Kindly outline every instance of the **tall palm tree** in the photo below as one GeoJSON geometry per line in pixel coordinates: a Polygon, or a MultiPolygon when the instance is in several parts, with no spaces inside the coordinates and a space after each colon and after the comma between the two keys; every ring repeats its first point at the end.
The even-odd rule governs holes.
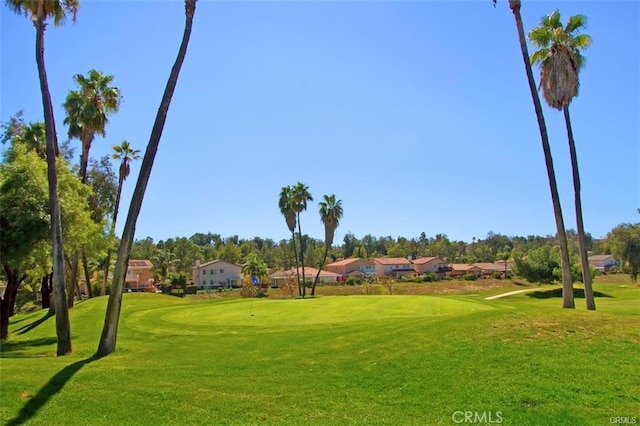
{"type": "Polygon", "coordinates": [[[301,231],[300,212],[307,210],[307,203],[314,200],[310,193],[308,186],[300,182],[299,182],[292,188],[293,200],[293,210],[295,211],[297,219],[299,241],[300,261],[302,272],[302,297],[305,297],[306,293],[306,284],[304,260],[304,245],[301,231]]]}
{"type": "Polygon", "coordinates": [[[343,215],[342,200],[336,200],[335,194],[323,196],[323,201],[319,202],[319,211],[325,230],[325,249],[322,262],[319,268],[314,281],[311,295],[315,296],[315,290],[321,270],[325,264],[328,252],[332,245],[336,228],[339,226],[339,222],[343,215]]]}
{"type": "MultiPolygon", "coordinates": [[[[110,232],[110,237],[115,236],[115,229],[121,196],[122,187],[124,182],[130,174],[130,164],[131,162],[140,158],[140,150],[134,149],[131,147],[128,141],[124,140],[120,145],[116,145],[112,147],[113,151],[112,158],[116,160],[120,160],[118,185],[110,232]]],[[[105,296],[111,257],[111,246],[107,250],[107,255],[104,267],[104,276],[101,290],[101,294],[105,296]]]]}
{"type": "Polygon", "coordinates": [[[118,251],[111,291],[109,297],[104,324],[97,352],[98,356],[108,355],[115,350],[119,318],[128,262],[135,233],[135,225],[140,212],[145,191],[147,186],[169,108],[181,68],[185,58],[190,38],[197,0],[185,0],[185,25],[182,39],[176,59],[169,76],[150,136],[130,205],[118,251]]]}
{"type": "Polygon", "coordinates": [[[540,64],[540,86],[545,100],[549,106],[564,112],[572,169],[574,189],[574,198],[579,246],[586,305],[588,310],[596,310],[587,253],[581,202],[581,188],[576,148],[570,119],[569,106],[574,97],[578,96],[579,84],[579,72],[586,61],[580,52],[591,44],[591,37],[585,33],[579,34],[586,26],[586,15],[575,15],[570,17],[565,27],[561,21],[560,11],[556,11],[547,16],[542,18],[539,26],[529,32],[528,39],[539,49],[531,55],[531,64],[540,64]]]}
{"type": "Polygon", "coordinates": [[[36,34],[35,54],[41,90],[45,124],[47,158],[52,241],[53,263],[53,284],[54,306],[56,317],[57,355],[64,355],[72,351],[70,327],[68,310],[66,304],[64,264],[60,207],[56,169],[56,159],[59,154],[55,124],[55,120],[48,83],[44,59],[44,34],[48,19],[52,18],[55,26],[62,24],[68,15],[75,21],[79,5],[78,0],[6,0],[7,6],[15,12],[29,17],[35,26],[36,34]]]}
{"type": "Polygon", "coordinates": [[[300,284],[300,278],[298,260],[298,254],[296,248],[296,244],[295,231],[297,222],[295,209],[294,208],[294,198],[293,189],[290,185],[282,188],[279,198],[278,205],[281,213],[285,218],[286,223],[292,235],[293,248],[296,270],[299,295],[302,296],[302,288],[300,284]]]}
{"type": "Polygon", "coordinates": [[[509,0],[509,6],[515,18],[520,45],[522,55],[528,82],[537,118],[539,130],[541,137],[552,201],[561,255],[563,296],[562,308],[575,308],[572,280],[566,235],[561,206],[557,186],[553,161],[546,125],[543,114],[540,100],[537,92],[530,61],[522,19],[520,11],[521,7],[521,0],[509,0]]]}
{"type": "MultiPolygon", "coordinates": [[[[82,183],[86,183],[87,177],[87,168],[90,148],[96,134],[106,135],[106,128],[109,114],[118,110],[121,98],[119,88],[111,86],[113,75],[105,75],[91,68],[86,77],[78,73],[73,77],[80,90],[73,90],[69,92],[63,105],[66,112],[64,123],[68,125],[68,134],[70,138],[77,138],[81,141],[82,147],[80,158],[80,169],[79,173],[82,183]]],[[[68,307],[72,307],[74,299],[74,286],[77,287],[78,267],[80,256],[80,250],[76,250],[73,255],[73,260],[71,266],[71,277],[68,298],[68,307]]],[[[83,252],[85,273],[88,272],[86,257],[83,252]]]]}
{"type": "Polygon", "coordinates": [[[96,134],[106,136],[106,127],[110,113],[118,112],[121,100],[120,90],[116,87],[110,86],[115,76],[103,74],[95,69],[91,69],[86,76],[78,74],[73,77],[80,89],[70,91],[63,105],[67,115],[64,121],[69,127],[68,132],[69,138],[77,138],[81,141],[82,149],[80,160],[80,176],[83,183],[85,183],[90,148],[96,134]]]}

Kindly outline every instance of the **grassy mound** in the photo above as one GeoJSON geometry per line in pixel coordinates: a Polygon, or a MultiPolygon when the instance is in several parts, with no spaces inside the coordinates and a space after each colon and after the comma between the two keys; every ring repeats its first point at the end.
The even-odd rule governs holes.
{"type": "Polygon", "coordinates": [[[106,298],[88,300],[71,309],[74,354],[56,358],[54,321],[41,311],[12,318],[10,340],[2,345],[0,385],[0,419],[17,424],[101,424],[422,424],[453,424],[460,412],[470,412],[508,424],[608,424],[610,417],[638,416],[640,368],[634,356],[640,342],[640,292],[637,286],[614,283],[598,285],[598,312],[586,312],[578,298],[576,311],[560,310],[554,287],[541,288],[538,297],[525,293],[488,301],[483,298],[492,292],[461,296],[340,296],[311,299],[250,300],[246,299],[194,300],[151,294],[125,294],[117,351],[108,357],[93,360],[104,318],[106,298]]]}

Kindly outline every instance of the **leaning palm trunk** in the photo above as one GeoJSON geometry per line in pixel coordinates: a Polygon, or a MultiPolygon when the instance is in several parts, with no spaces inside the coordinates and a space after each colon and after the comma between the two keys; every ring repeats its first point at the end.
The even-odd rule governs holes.
{"type": "Polygon", "coordinates": [[[135,225],[141,208],[144,195],[149,179],[168,111],[178,78],[186,53],[192,28],[192,23],[197,0],[185,0],[185,27],[179,51],[168,80],[145,153],[125,224],[118,251],[118,255],[102,333],[97,352],[99,356],[107,355],[115,350],[117,331],[128,262],[135,233],[135,225]]]}
{"type": "Polygon", "coordinates": [[[53,109],[48,84],[44,60],[44,33],[46,25],[43,18],[39,17],[35,22],[36,32],[36,59],[41,89],[45,122],[49,193],[49,203],[51,219],[51,226],[53,261],[53,291],[54,309],[56,317],[57,355],[65,355],[72,351],[69,315],[66,303],[65,280],[60,205],[58,195],[58,186],[56,170],[56,162],[58,150],[53,109]]]}
{"type": "Polygon", "coordinates": [[[587,253],[582,211],[581,202],[581,187],[578,164],[577,154],[572,129],[568,104],[563,107],[564,113],[571,159],[573,176],[575,206],[580,256],[585,296],[586,306],[588,310],[596,310],[596,308],[587,253]]]}
{"type": "Polygon", "coordinates": [[[316,286],[319,280],[319,276],[321,271],[324,266],[326,259],[328,255],[329,247],[328,245],[325,245],[325,249],[322,262],[321,263],[313,283],[311,294],[311,296],[315,296],[315,292],[316,286]]]}
{"type": "Polygon", "coordinates": [[[533,101],[542,142],[553,206],[561,255],[563,298],[562,308],[575,308],[573,292],[573,287],[565,229],[556,180],[552,156],[545,122],[539,97],[536,88],[527,47],[522,18],[520,12],[521,4],[521,0],[509,0],[509,5],[514,15],[516,22],[520,45],[530,90],[533,101]]]}

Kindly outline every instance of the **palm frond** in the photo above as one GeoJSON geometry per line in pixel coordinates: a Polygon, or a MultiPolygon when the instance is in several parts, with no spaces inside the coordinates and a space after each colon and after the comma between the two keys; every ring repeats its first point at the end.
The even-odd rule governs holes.
{"type": "Polygon", "coordinates": [[[578,15],[574,15],[569,18],[565,27],[564,30],[566,33],[571,34],[575,31],[581,29],[585,29],[587,22],[587,16],[579,14],[578,15]]]}

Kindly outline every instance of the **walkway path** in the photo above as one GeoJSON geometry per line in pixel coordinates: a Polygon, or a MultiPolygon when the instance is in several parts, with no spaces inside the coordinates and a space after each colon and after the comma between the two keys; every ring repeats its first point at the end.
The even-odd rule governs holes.
{"type": "Polygon", "coordinates": [[[539,288],[530,288],[528,289],[518,290],[500,294],[484,298],[486,300],[491,300],[508,296],[531,291],[539,290],[539,288]]]}

